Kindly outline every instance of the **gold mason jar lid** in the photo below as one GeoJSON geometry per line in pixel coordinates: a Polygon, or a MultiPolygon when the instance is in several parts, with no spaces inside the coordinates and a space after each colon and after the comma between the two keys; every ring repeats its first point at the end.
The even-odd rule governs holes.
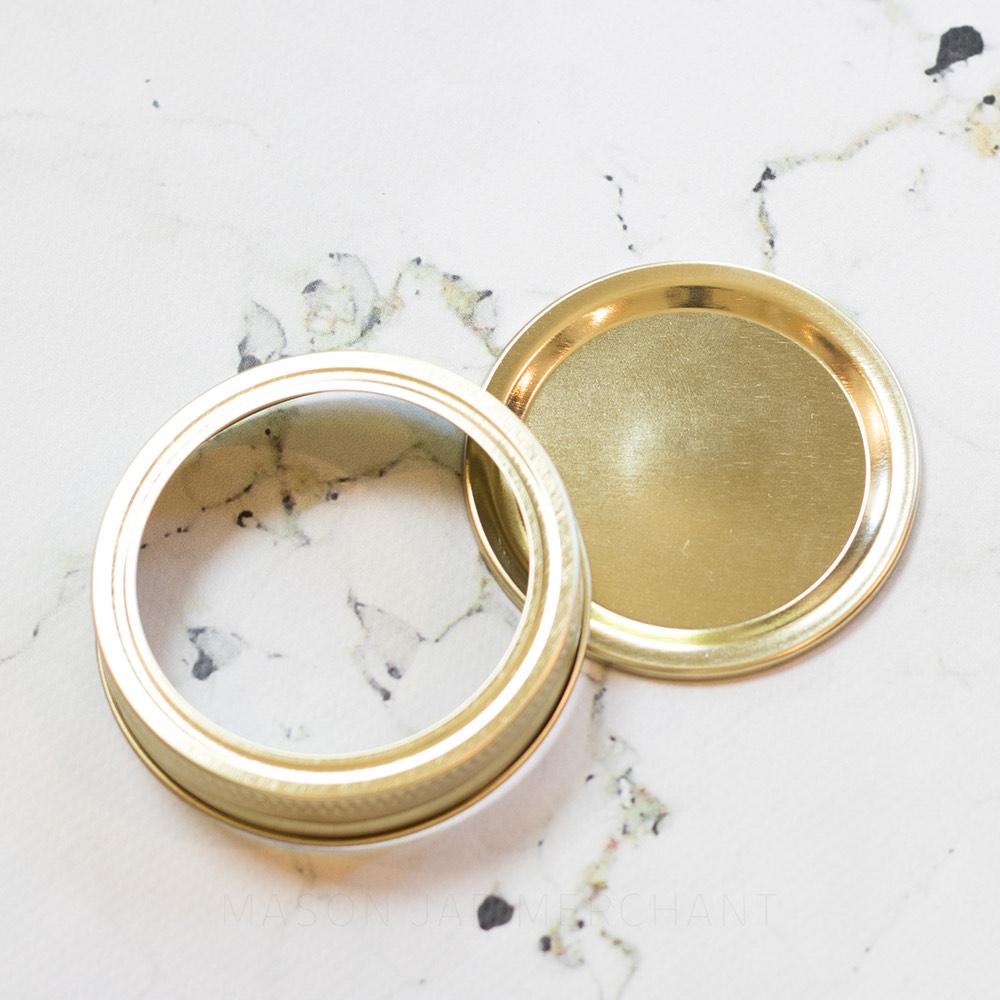
{"type": "Polygon", "coordinates": [[[228,823],[265,836],[309,843],[355,844],[392,838],[432,825],[476,802],[518,768],[546,735],[563,707],[579,671],[586,642],[590,595],[587,563],[568,497],[550,460],[525,424],[481,388],[447,371],[411,359],[362,352],[317,353],[254,367],[207,391],[168,421],[139,453],[113,494],[99,533],[92,571],[92,602],[100,672],[114,714],[138,755],[163,782],[190,802],[228,823]],[[205,717],[179,695],[155,661],[140,621],[136,582],[138,557],[144,526],[161,490],[186,457],[212,436],[252,413],[291,399],[326,392],[370,393],[408,402],[441,416],[466,433],[493,462],[515,500],[529,565],[522,616],[507,651],[494,672],[466,702],[437,724],[395,744],[360,753],[321,756],[277,750],[237,736],[205,717]]]}
{"type": "MultiPolygon", "coordinates": [[[[486,388],[526,422],[550,454],[570,494],[591,561],[594,596],[589,654],[630,671],[661,677],[702,678],[743,674],[775,663],[812,645],[841,625],[871,597],[896,561],[908,534],[917,499],[917,449],[911,418],[899,385],[882,356],[852,320],[807,290],[763,272],[712,263],[674,263],[639,267],[600,278],[566,295],[539,314],[513,339],[487,380],[486,388]]],[[[466,486],[471,515],[493,570],[512,596],[522,592],[526,582],[525,530],[511,496],[473,441],[467,449],[466,486]]]]}

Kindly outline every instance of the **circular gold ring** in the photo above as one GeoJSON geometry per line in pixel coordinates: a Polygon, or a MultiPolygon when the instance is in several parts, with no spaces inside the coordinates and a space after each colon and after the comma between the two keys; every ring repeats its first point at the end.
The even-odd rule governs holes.
{"type": "Polygon", "coordinates": [[[589,569],[568,497],[552,462],[526,426],[502,404],[474,384],[434,366],[406,358],[362,352],[332,352],[287,359],[250,369],[208,390],[169,420],[138,454],[112,496],[99,533],[92,570],[92,606],[100,672],[113,712],[132,746],[157,777],[192,804],[233,825],[263,836],[306,843],[357,844],[395,838],[437,823],[481,799],[521,765],[553,726],[577,677],[586,645],[590,599],[589,569]],[[531,562],[522,615],[507,651],[494,672],[468,700],[435,725],[394,744],[355,754],[309,755],[273,749],[236,736],[208,719],[181,698],[156,662],[140,623],[137,588],[138,557],[145,524],[162,489],[188,456],[216,434],[253,413],[293,399],[326,392],[361,392],[411,403],[441,417],[469,436],[492,459],[514,495],[523,520],[531,562]]]}

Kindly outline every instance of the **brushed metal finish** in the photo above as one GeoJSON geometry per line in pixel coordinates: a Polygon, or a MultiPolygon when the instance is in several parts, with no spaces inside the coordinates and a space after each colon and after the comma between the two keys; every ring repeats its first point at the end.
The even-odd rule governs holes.
{"type": "Polygon", "coordinates": [[[169,420],[136,457],[111,498],[96,544],[92,574],[92,606],[101,678],[116,718],[140,757],[164,783],[191,803],[232,825],[269,837],[309,843],[359,844],[401,836],[441,821],[472,804],[503,782],[538,746],[557,718],[577,677],[586,643],[590,597],[589,569],[569,500],[550,459],[524,424],[481,388],[440,368],[410,359],[362,352],[330,352],[278,361],[248,370],[206,392],[169,420]],[[409,402],[447,419],[477,442],[515,496],[524,530],[530,568],[521,619],[503,659],[479,690],[438,724],[397,743],[361,753],[319,756],[278,750],[243,739],[213,723],[181,698],[154,660],[139,619],[136,583],[138,555],[145,523],[164,485],[192,451],[223,429],[260,410],[301,396],[335,391],[371,393],[409,402]]]}
{"type": "MultiPolygon", "coordinates": [[[[636,672],[680,678],[727,676],[771,665],[813,644],[845,621],[871,596],[898,556],[914,513],[917,481],[915,432],[902,394],[885,361],[851,320],[806,290],[762,272],[714,264],[667,264],[637,268],[597,280],[554,303],[516,335],[487,381],[487,388],[526,421],[552,456],[570,493],[590,557],[594,590],[590,654],[636,672]]],[[[508,493],[469,445],[466,469],[467,498],[485,552],[510,593],[524,586],[523,527],[508,493]]]]}

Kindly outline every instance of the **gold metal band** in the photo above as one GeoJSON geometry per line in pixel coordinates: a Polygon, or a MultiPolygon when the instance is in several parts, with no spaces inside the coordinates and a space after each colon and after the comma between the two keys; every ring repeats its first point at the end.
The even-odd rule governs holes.
{"type": "Polygon", "coordinates": [[[250,369],[205,392],[166,423],[137,455],[114,493],[101,526],[93,562],[92,599],[98,661],[111,707],[129,741],[154,773],[188,801],[231,824],[262,835],[301,842],[349,844],[393,838],[436,823],[475,802],[508,777],[528,757],[554,723],[577,677],[587,640],[591,585],[586,558],[567,496],[553,464],[524,423],[484,390],[453,374],[413,359],[363,352],[335,352],[287,359],[250,369]],[[494,463],[516,500],[524,525],[530,568],[522,616],[508,650],[495,671],[472,697],[435,726],[397,743],[361,753],[324,756],[300,754],[265,747],[234,735],[206,718],[180,697],[155,661],[140,624],[136,581],[138,557],[145,524],[163,487],[189,455],[212,436],[253,413],[289,400],[324,392],[362,392],[410,402],[449,421],[468,435],[494,463]]]}

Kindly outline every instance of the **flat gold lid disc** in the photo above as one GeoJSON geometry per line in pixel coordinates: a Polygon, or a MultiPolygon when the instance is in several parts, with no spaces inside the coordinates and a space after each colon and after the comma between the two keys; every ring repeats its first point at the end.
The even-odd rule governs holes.
{"type": "MultiPolygon", "coordinates": [[[[805,648],[843,622],[872,594],[898,554],[914,509],[916,477],[914,434],[902,394],[884,361],[852,321],[812,294],[768,274],[720,265],[674,264],[640,268],[603,278],[572,293],[540,314],[514,339],[486,386],[524,419],[552,457],[568,489],[594,574],[591,654],[639,672],[678,677],[725,676],[763,667],[805,648]]],[[[513,592],[523,585],[523,540],[516,508],[470,450],[467,481],[474,520],[495,571],[513,592]]]]}

